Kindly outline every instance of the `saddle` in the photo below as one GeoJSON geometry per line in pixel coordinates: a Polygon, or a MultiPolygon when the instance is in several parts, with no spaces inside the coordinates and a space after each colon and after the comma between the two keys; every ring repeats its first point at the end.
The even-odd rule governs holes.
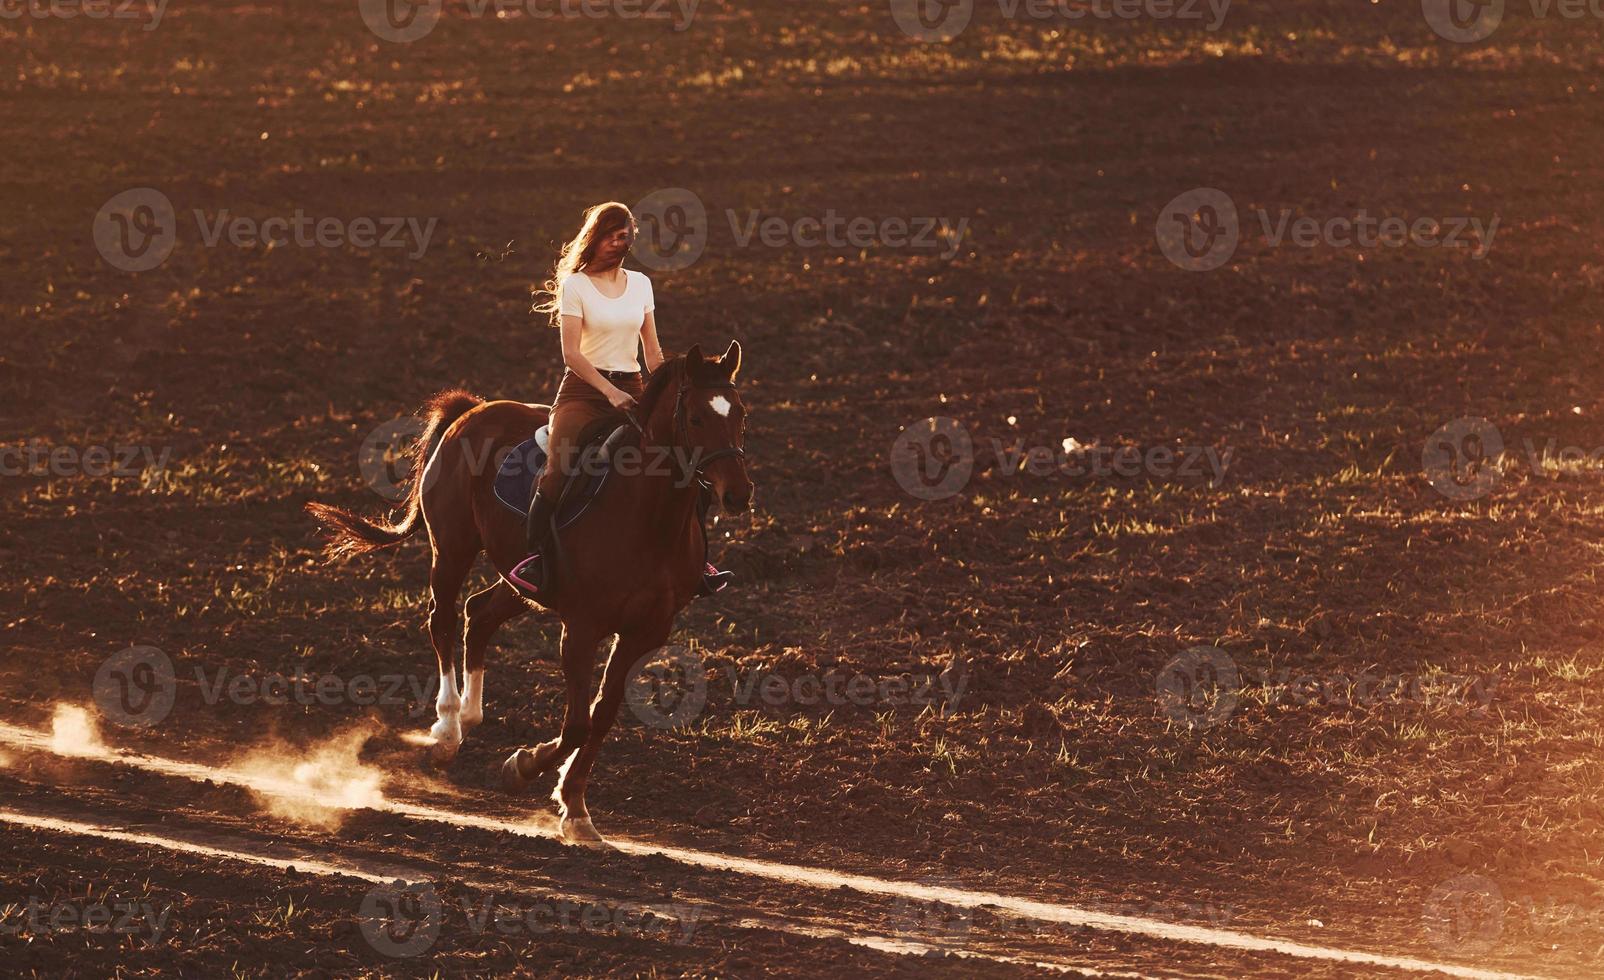
{"type": "MultiPolygon", "coordinates": [[[[594,431],[582,431],[578,462],[560,490],[553,518],[551,563],[545,571],[546,582],[562,581],[562,574],[555,569],[567,567],[567,559],[559,531],[579,518],[599,495],[613,470],[612,461],[619,446],[631,437],[632,424],[626,421],[609,429],[610,419],[596,423],[594,431]]],[[[493,493],[500,502],[521,517],[526,516],[536,483],[549,462],[549,425],[542,425],[534,435],[517,446],[502,459],[493,483],[493,493]]],[[[707,538],[706,524],[713,497],[710,486],[699,480],[695,514],[705,542],[707,538]]]]}
{"type": "MultiPolygon", "coordinates": [[[[562,528],[577,519],[600,492],[612,470],[611,461],[615,451],[628,435],[629,423],[625,422],[609,430],[604,424],[582,435],[582,445],[577,464],[560,489],[555,515],[556,526],[562,528]]],[[[541,426],[532,437],[519,444],[501,460],[493,485],[494,494],[502,504],[520,515],[527,515],[535,486],[549,462],[550,425],[541,426]]]]}

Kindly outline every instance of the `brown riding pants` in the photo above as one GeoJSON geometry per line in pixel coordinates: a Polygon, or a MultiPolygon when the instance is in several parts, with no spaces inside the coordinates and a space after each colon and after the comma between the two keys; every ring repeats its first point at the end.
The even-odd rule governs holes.
{"type": "MultiPolygon", "coordinates": [[[[577,467],[581,441],[587,431],[604,419],[610,419],[616,424],[625,417],[609,403],[605,395],[570,370],[565,370],[551,411],[549,452],[550,459],[539,480],[539,491],[554,501],[563,488],[565,477],[577,467]]],[[[638,400],[644,394],[644,383],[639,372],[628,376],[613,376],[612,383],[638,400]]]]}

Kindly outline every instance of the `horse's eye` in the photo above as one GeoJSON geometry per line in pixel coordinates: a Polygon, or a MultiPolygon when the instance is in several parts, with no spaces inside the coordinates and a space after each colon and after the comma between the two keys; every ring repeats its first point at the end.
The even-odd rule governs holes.
{"type": "Polygon", "coordinates": [[[690,420],[690,424],[694,427],[699,427],[703,425],[703,418],[699,415],[693,415],[690,420]]]}

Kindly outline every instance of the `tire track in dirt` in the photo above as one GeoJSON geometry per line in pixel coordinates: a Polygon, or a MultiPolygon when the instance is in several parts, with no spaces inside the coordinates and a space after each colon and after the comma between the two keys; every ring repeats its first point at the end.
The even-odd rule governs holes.
{"type": "MultiPolygon", "coordinates": [[[[0,808],[0,823],[69,835],[75,835],[151,847],[229,862],[291,870],[316,876],[355,878],[378,886],[429,887],[443,877],[451,877],[457,885],[490,894],[508,890],[512,881],[491,882],[487,880],[425,872],[415,868],[356,860],[346,856],[314,856],[304,851],[291,855],[277,856],[262,852],[261,846],[209,833],[210,844],[193,835],[154,834],[100,821],[41,815],[0,808]]],[[[714,918],[698,914],[696,923],[716,922],[737,931],[781,932],[808,938],[840,940],[875,951],[898,955],[943,955],[1044,969],[1058,973],[1154,980],[1147,974],[1038,960],[1026,957],[965,950],[946,950],[903,938],[847,931],[772,917],[731,917],[721,908],[714,918]]],[[[576,889],[571,885],[546,881],[541,885],[561,891],[566,899],[596,904],[617,900],[615,896],[576,889]]]]}
{"type": "MultiPolygon", "coordinates": [[[[844,889],[855,893],[921,903],[935,903],[969,911],[999,910],[1009,916],[1152,943],[1210,947],[1252,956],[1284,957],[1314,965],[1308,961],[1490,980],[1505,980],[1519,975],[1408,957],[1319,946],[1231,931],[1103,912],[996,893],[923,884],[657,844],[643,839],[612,839],[612,848],[627,858],[669,860],[685,866],[762,880],[800,890],[831,893],[844,889]]],[[[125,767],[170,778],[237,786],[259,795],[298,798],[307,804],[379,812],[414,821],[550,841],[559,839],[552,828],[532,823],[466,813],[402,800],[379,798],[358,803],[318,799],[303,786],[232,769],[92,745],[63,748],[47,733],[0,722],[0,743],[22,751],[81,759],[91,763],[125,767]]],[[[923,954],[937,952],[1059,971],[1100,969],[1091,965],[1003,950],[941,949],[861,928],[841,929],[773,917],[743,916],[727,922],[735,928],[780,931],[817,938],[833,938],[888,952],[923,954]]],[[[16,823],[53,820],[13,809],[0,815],[0,820],[16,823]]],[[[544,886],[572,892],[572,883],[547,881],[544,886]]],[[[462,881],[470,887],[497,887],[492,883],[462,881]]],[[[344,867],[329,860],[317,862],[329,868],[344,867]]],[[[1126,972],[1112,975],[1143,976],[1126,972]]]]}

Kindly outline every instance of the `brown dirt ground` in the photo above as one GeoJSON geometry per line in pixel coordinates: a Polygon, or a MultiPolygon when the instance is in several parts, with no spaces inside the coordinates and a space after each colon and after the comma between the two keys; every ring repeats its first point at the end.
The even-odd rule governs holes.
{"type": "MultiPolygon", "coordinates": [[[[556,336],[528,316],[529,291],[587,203],[693,188],[715,215],[707,255],[684,272],[654,274],[662,336],[671,350],[740,340],[756,513],[717,526],[739,587],[687,610],[676,638],[744,671],[922,673],[962,662],[967,696],[950,710],[741,706],[716,671],[708,710],[688,729],[661,732],[625,717],[601,757],[590,802],[602,830],[814,865],[1141,910],[1228,908],[1229,928],[1502,968],[1587,976],[1604,953],[1601,780],[1600,468],[1530,466],[1522,442],[1602,447],[1599,24],[1514,14],[1491,42],[1454,47],[1431,35],[1413,2],[1237,3],[1219,34],[1173,27],[1010,23],[986,5],[956,42],[926,47],[896,34],[883,5],[704,4],[689,31],[630,21],[446,18],[426,40],[379,44],[349,4],[177,4],[154,32],[115,22],[1,21],[0,412],[5,445],[134,445],[171,455],[147,478],[0,478],[1,717],[37,726],[57,701],[85,702],[100,662],[131,643],[160,646],[180,665],[179,712],[142,745],[185,758],[220,759],[268,733],[311,742],[368,710],[206,704],[191,669],[429,675],[424,541],[342,567],[323,564],[303,503],[316,499],[379,511],[355,464],[364,435],[444,387],[545,402],[559,374],[556,336]],[[1250,207],[1312,215],[1499,216],[1498,238],[1485,259],[1440,250],[1271,247],[1250,235],[1225,270],[1182,274],[1155,247],[1151,228],[1166,200],[1205,184],[1250,207]],[[166,265],[132,276],[104,263],[88,229],[112,194],[146,184],[206,213],[437,216],[434,247],[418,262],[388,250],[203,247],[191,221],[166,265]],[[950,262],[916,250],[737,247],[722,214],[751,208],[767,214],[968,217],[970,236],[950,262]],[[1014,440],[1218,448],[1234,452],[1225,482],[1006,474],[986,446],[1014,440]],[[902,427],[934,414],[962,420],[983,449],[963,494],[922,503],[894,482],[889,451],[902,427]],[[1227,723],[1200,734],[1169,722],[1154,693],[1160,667],[1194,644],[1227,650],[1250,684],[1227,723]],[[1426,436],[1462,415],[1491,419],[1513,451],[1497,489],[1473,502],[1446,501],[1421,474],[1426,436]],[[1338,698],[1267,697],[1259,676],[1466,675],[1496,686],[1485,711],[1467,696],[1355,707],[1338,698]],[[1465,873],[1493,880],[1506,900],[1503,929],[1487,951],[1433,946],[1421,909],[1438,886],[1465,873]]],[[[361,887],[318,884],[0,828],[6,900],[104,886],[179,903],[198,937],[149,961],[80,937],[0,937],[13,963],[38,974],[140,972],[399,971],[330,932],[361,887]],[[251,924],[293,894],[307,911],[286,926],[251,924]]],[[[507,626],[491,655],[487,722],[444,776],[471,805],[507,814],[549,805],[496,798],[484,773],[513,747],[549,736],[562,710],[554,622],[532,615],[507,626]]],[[[449,946],[433,964],[446,972],[709,975],[804,972],[794,939],[762,932],[739,963],[717,941],[685,948],[586,935],[515,950],[449,946]]],[[[94,793],[31,769],[6,775],[0,797],[92,811],[94,793]]],[[[828,968],[890,975],[919,966],[822,940],[807,948],[828,968]]],[[[1273,975],[1301,964],[1209,965],[1206,951],[1177,946],[1164,971],[1273,975]]],[[[357,820],[334,842],[382,852],[392,831],[357,820]]],[[[232,822],[256,812],[249,800],[212,800],[185,818],[232,822]]],[[[166,784],[131,776],[127,806],[147,807],[166,784]]],[[[379,716],[398,731],[428,724],[396,705],[379,716]]],[[[1136,961],[1117,945],[1095,959],[1112,968],[1136,961]]]]}

